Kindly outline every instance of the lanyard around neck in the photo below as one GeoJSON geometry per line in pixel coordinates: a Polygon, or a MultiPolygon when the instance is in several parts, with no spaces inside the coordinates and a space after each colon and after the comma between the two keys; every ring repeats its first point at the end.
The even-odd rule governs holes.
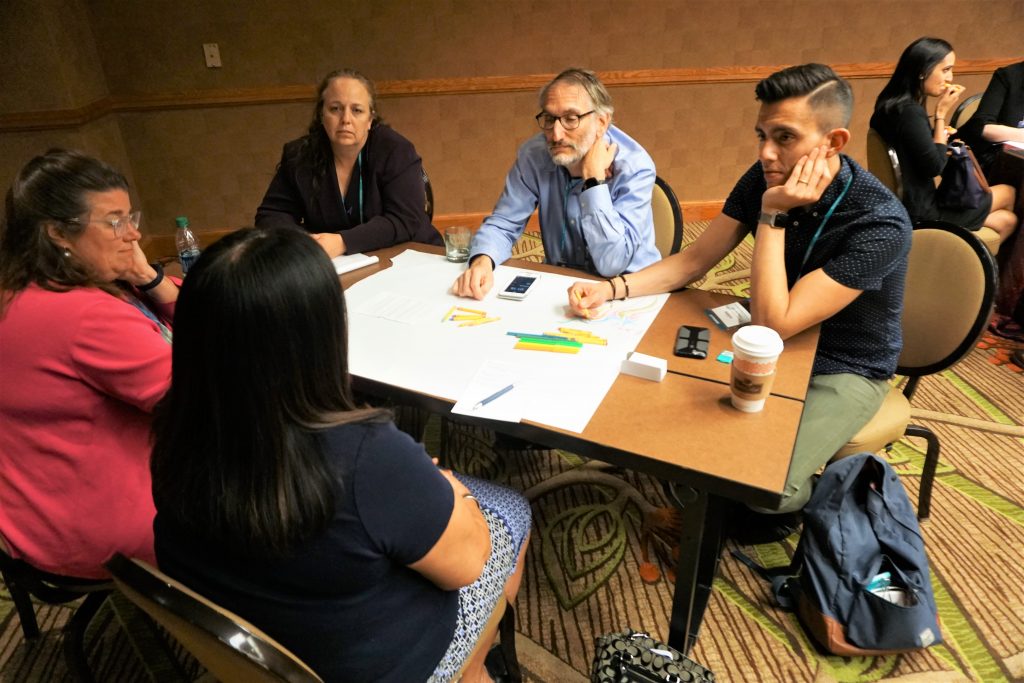
{"type": "MultiPolygon", "coordinates": [[[[363,153],[361,149],[357,158],[356,172],[358,175],[358,210],[359,224],[363,224],[363,198],[364,196],[362,170],[362,161],[363,153]]],[[[345,206],[345,196],[343,192],[341,192],[343,208],[345,209],[346,215],[348,212],[347,206],[345,206]]]]}
{"type": "MultiPolygon", "coordinates": [[[[566,257],[568,236],[568,201],[572,190],[577,186],[582,183],[582,179],[574,179],[570,176],[567,180],[563,198],[563,209],[562,224],[561,241],[560,245],[562,260],[566,265],[575,266],[575,258],[571,264],[566,257]]],[[[580,226],[581,234],[582,236],[582,226],[580,226]]]]}
{"type": "Polygon", "coordinates": [[[835,210],[848,191],[852,183],[853,177],[852,171],[841,192],[828,209],[811,240],[805,252],[797,277],[798,280],[803,274],[803,270],[814,247],[824,228],[832,216],[835,210]]]}

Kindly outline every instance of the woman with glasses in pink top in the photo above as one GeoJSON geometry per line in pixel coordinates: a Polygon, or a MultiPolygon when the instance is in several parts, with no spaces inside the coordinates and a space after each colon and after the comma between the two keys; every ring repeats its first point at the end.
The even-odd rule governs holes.
{"type": "Polygon", "coordinates": [[[132,209],[125,176],[98,160],[74,151],[52,150],[26,163],[8,191],[0,231],[0,467],[0,539],[7,553],[51,573],[88,578],[106,576],[101,564],[115,552],[153,559],[153,508],[149,470],[150,412],[169,386],[171,357],[171,322],[178,293],[177,285],[148,263],[139,245],[140,213],[132,209]]]}

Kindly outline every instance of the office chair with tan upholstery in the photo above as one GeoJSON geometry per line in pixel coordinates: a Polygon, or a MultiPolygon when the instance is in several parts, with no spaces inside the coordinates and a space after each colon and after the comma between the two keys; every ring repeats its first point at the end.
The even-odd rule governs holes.
{"type": "MultiPolygon", "coordinates": [[[[873,129],[869,129],[867,137],[868,170],[896,195],[902,202],[902,178],[899,160],[895,150],[889,146],[878,132],[873,129]]],[[[990,228],[983,226],[972,233],[974,237],[981,241],[992,254],[998,253],[1000,242],[999,234],[990,228]]]]}
{"type": "Polygon", "coordinates": [[[959,129],[970,120],[976,112],[980,104],[982,94],[976,94],[967,98],[957,106],[949,121],[949,125],[953,128],[959,129]]]}
{"type": "MultiPolygon", "coordinates": [[[[249,683],[322,683],[322,679],[300,659],[272,638],[239,616],[219,606],[141,560],[128,558],[118,552],[105,566],[112,575],[117,589],[165,629],[218,680],[227,683],[242,681],[249,683]]],[[[483,631],[498,630],[501,638],[501,649],[510,680],[516,683],[522,681],[515,650],[514,613],[502,595],[483,631]]],[[[484,644],[481,639],[463,667],[477,654],[484,644]]],[[[463,674],[461,670],[454,680],[459,680],[463,674]]]]}
{"type": "Polygon", "coordinates": [[[321,678],[297,657],[259,629],[235,614],[220,607],[144,562],[118,553],[105,565],[112,575],[117,589],[165,629],[218,680],[226,682],[241,681],[256,683],[322,683],[321,678]]]}
{"type": "Polygon", "coordinates": [[[868,130],[866,146],[868,165],[869,171],[885,185],[896,197],[902,201],[903,190],[902,185],[902,176],[898,157],[895,151],[889,146],[878,132],[873,128],[868,130]]]}
{"type": "Polygon", "coordinates": [[[652,208],[656,245],[663,258],[680,251],[682,243],[684,225],[680,206],[675,194],[669,185],[661,177],[656,177],[652,195],[652,208]]]}
{"type": "Polygon", "coordinates": [[[30,643],[37,641],[41,634],[31,597],[50,605],[62,605],[85,597],[63,628],[63,651],[68,668],[75,681],[93,681],[85,651],[85,632],[92,618],[113,589],[113,584],[110,580],[77,578],[53,574],[40,570],[24,561],[11,556],[6,541],[0,535],[0,573],[17,611],[25,640],[30,643]]]}
{"type": "Polygon", "coordinates": [[[939,438],[927,427],[911,424],[911,400],[921,377],[941,372],[955,364],[971,350],[985,329],[992,312],[998,280],[996,264],[990,252],[965,228],[948,224],[930,225],[921,224],[915,228],[909,258],[902,319],[903,348],[898,361],[897,374],[907,377],[905,388],[892,387],[875,416],[835,455],[835,459],[862,452],[876,452],[888,447],[905,435],[924,438],[927,443],[918,502],[918,517],[923,520],[929,517],[931,492],[940,450],[939,438]]]}

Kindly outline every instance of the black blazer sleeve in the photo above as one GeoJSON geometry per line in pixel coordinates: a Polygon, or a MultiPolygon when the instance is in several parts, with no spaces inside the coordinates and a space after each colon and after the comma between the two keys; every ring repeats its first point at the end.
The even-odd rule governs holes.
{"type": "MultiPolygon", "coordinates": [[[[307,224],[307,206],[312,189],[311,174],[308,169],[299,173],[298,152],[302,143],[301,139],[287,143],[283,149],[281,159],[274,176],[256,213],[255,224],[260,227],[271,226],[299,227],[307,224]]],[[[315,233],[321,230],[310,230],[315,233]]]]}

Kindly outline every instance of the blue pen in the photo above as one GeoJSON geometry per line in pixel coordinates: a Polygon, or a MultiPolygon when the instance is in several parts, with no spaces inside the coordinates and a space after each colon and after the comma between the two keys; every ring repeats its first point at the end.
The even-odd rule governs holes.
{"type": "Polygon", "coordinates": [[[496,392],[476,403],[472,410],[476,410],[486,405],[502,396],[510,391],[514,388],[514,384],[510,384],[496,392]]]}

